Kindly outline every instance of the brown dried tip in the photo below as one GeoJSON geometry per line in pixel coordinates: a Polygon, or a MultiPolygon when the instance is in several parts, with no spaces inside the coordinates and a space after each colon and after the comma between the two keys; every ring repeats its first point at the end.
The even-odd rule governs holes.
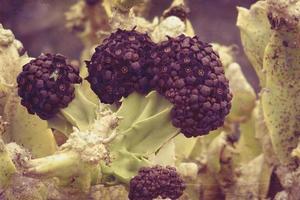
{"type": "Polygon", "coordinates": [[[182,195],[185,188],[185,184],[183,180],[176,171],[176,169],[168,166],[165,168],[161,166],[155,166],[153,167],[145,167],[140,169],[138,173],[135,177],[131,179],[130,184],[130,188],[128,196],[130,200],[151,200],[160,197],[164,199],[167,198],[174,200],[179,198],[182,195]]]}
{"type": "Polygon", "coordinates": [[[79,69],[78,69],[67,63],[66,59],[63,55],[57,54],[41,54],[38,58],[32,60],[27,64],[23,66],[23,71],[17,76],[18,89],[18,93],[21,98],[21,104],[26,107],[29,113],[32,114],[36,113],[39,117],[46,120],[54,116],[61,108],[65,108],[73,99],[75,95],[74,92],[75,89],[73,84],[81,83],[82,80],[79,75],[79,69]]]}
{"type": "Polygon", "coordinates": [[[229,90],[229,83],[225,76],[223,67],[218,55],[213,50],[211,45],[200,41],[196,36],[192,38],[182,35],[175,38],[171,38],[167,41],[163,42],[159,45],[155,59],[156,61],[156,66],[153,70],[154,76],[152,84],[160,94],[164,95],[174,106],[171,112],[172,121],[174,126],[180,128],[182,133],[187,137],[197,136],[207,134],[212,130],[214,130],[223,125],[225,116],[228,114],[231,107],[231,102],[232,96],[229,90]]]}
{"type": "Polygon", "coordinates": [[[145,94],[151,90],[149,83],[152,77],[148,71],[151,69],[152,62],[150,58],[150,53],[155,46],[147,34],[143,34],[133,30],[130,31],[118,29],[116,32],[111,34],[110,37],[105,39],[101,45],[96,48],[91,60],[87,62],[87,66],[89,74],[87,78],[91,85],[92,90],[97,94],[101,102],[111,104],[118,102],[122,97],[126,97],[131,93],[135,91],[145,94]]]}

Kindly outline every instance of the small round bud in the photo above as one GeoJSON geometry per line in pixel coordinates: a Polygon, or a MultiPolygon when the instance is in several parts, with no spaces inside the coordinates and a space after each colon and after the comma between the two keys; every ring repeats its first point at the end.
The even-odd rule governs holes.
{"type": "Polygon", "coordinates": [[[179,18],[183,21],[185,21],[187,18],[188,12],[189,14],[189,10],[186,6],[182,5],[178,5],[173,7],[164,14],[163,17],[166,18],[171,16],[175,16],[179,18]]]}

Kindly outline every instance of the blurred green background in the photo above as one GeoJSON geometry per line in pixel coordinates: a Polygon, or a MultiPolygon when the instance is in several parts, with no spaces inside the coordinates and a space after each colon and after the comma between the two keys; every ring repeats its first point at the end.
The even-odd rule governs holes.
{"type": "MultiPolygon", "coordinates": [[[[70,58],[78,59],[83,47],[80,40],[66,29],[64,25],[64,12],[78,0],[0,0],[0,22],[7,28],[11,29],[15,35],[23,44],[30,56],[36,57],[42,52],[56,52],[61,53],[70,58]]],[[[241,45],[239,33],[238,29],[235,24],[236,23],[237,13],[236,7],[241,6],[249,8],[252,3],[256,2],[256,0],[187,0],[190,10],[189,17],[198,36],[203,40],[209,42],[216,42],[227,45],[235,44],[237,47],[237,60],[241,65],[244,72],[248,80],[258,92],[258,83],[257,78],[248,61],[243,52],[241,45]]],[[[164,9],[168,7],[172,1],[170,0],[151,0],[151,6],[148,18],[150,19],[157,15],[161,15],[164,9]]]]}

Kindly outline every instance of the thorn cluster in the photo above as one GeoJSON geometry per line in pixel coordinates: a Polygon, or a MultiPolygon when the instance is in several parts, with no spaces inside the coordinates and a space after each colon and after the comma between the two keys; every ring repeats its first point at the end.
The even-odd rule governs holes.
{"type": "Polygon", "coordinates": [[[21,98],[21,104],[26,107],[29,113],[32,114],[36,113],[41,119],[48,119],[54,116],[61,108],[65,108],[73,99],[75,95],[74,90],[74,84],[79,84],[82,80],[79,75],[79,69],[76,68],[69,64],[64,56],[59,54],[41,54],[40,56],[23,66],[23,71],[17,76],[18,89],[18,93],[21,98]]]}
{"type": "Polygon", "coordinates": [[[153,167],[145,167],[140,169],[138,173],[135,177],[131,179],[130,184],[130,188],[128,196],[130,200],[151,200],[160,197],[164,199],[168,198],[173,200],[177,199],[182,195],[185,188],[185,184],[183,180],[176,171],[176,169],[168,166],[165,168],[161,166],[155,166],[153,167]]]}

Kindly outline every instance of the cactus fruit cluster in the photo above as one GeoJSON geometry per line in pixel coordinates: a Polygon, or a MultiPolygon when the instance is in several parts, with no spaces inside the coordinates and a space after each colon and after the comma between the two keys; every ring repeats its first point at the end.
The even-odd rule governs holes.
{"type": "Polygon", "coordinates": [[[84,46],[80,61],[80,67],[73,66],[64,55],[47,53],[34,58],[29,57],[11,31],[0,27],[0,200],[17,200],[116,199],[145,200],[160,199],[183,200],[280,199],[299,200],[300,180],[299,176],[300,86],[300,43],[300,21],[299,0],[259,0],[248,9],[238,7],[237,25],[240,30],[242,43],[245,53],[258,76],[261,89],[257,94],[247,80],[235,58],[234,47],[204,42],[195,34],[188,16],[188,9],[185,0],[176,0],[162,13],[162,17],[150,21],[142,17],[152,1],[142,0],[78,0],[66,14],[66,27],[79,36],[84,46]]]}
{"type": "Polygon", "coordinates": [[[229,90],[229,84],[227,79],[224,74],[224,70],[218,55],[214,51],[211,45],[203,42],[196,36],[192,38],[181,35],[175,38],[169,38],[168,41],[163,42],[159,45],[155,59],[157,63],[153,70],[154,74],[153,82],[158,84],[155,86],[159,93],[166,97],[174,106],[171,112],[172,120],[174,126],[181,128],[181,132],[188,137],[207,134],[209,131],[214,130],[223,125],[225,117],[229,112],[231,105],[232,96],[229,90]]]}
{"type": "Polygon", "coordinates": [[[176,127],[180,128],[182,133],[189,137],[207,134],[209,131],[214,130],[223,125],[225,117],[229,112],[231,105],[232,96],[229,90],[229,83],[225,76],[223,67],[218,55],[214,51],[210,45],[201,41],[196,37],[191,38],[184,35],[169,39],[158,44],[153,43],[148,35],[140,33],[134,30],[126,31],[118,29],[117,31],[111,34],[109,38],[105,39],[101,45],[96,48],[91,60],[87,62],[89,74],[87,78],[91,85],[92,90],[97,94],[101,102],[111,104],[119,102],[122,97],[126,97],[134,92],[138,92],[142,94],[147,94],[150,90],[155,90],[171,102],[174,106],[171,112],[172,123],[176,127]]]}
{"type": "Polygon", "coordinates": [[[141,168],[136,176],[131,179],[130,184],[130,190],[128,197],[134,200],[142,199],[149,200],[157,198],[160,196],[161,198],[178,199],[182,194],[185,187],[184,181],[181,178],[176,171],[176,169],[172,167],[168,167],[164,168],[160,166],[156,166],[149,168],[141,168]]]}
{"type": "Polygon", "coordinates": [[[54,116],[59,110],[59,109],[67,107],[70,102],[74,99],[75,95],[74,91],[75,89],[74,84],[80,84],[82,80],[79,75],[79,70],[66,62],[66,58],[60,54],[53,55],[49,54],[43,54],[23,66],[23,71],[17,76],[18,90],[18,94],[22,99],[21,104],[26,107],[30,114],[36,114],[43,119],[48,119],[54,116]]]}
{"type": "Polygon", "coordinates": [[[96,48],[94,53],[90,61],[87,61],[87,65],[89,74],[87,78],[91,85],[92,90],[97,94],[101,102],[111,104],[119,102],[122,97],[126,97],[135,91],[146,95],[151,90],[150,83],[152,77],[149,70],[153,67],[150,57],[151,53],[154,49],[154,44],[147,34],[142,34],[134,30],[128,31],[119,29],[104,40],[102,44],[96,48]]]}

